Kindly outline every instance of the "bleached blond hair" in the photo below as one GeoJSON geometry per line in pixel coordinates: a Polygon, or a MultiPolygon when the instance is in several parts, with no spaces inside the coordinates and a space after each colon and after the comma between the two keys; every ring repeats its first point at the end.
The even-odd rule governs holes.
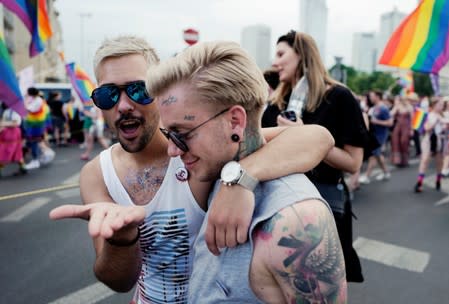
{"type": "Polygon", "coordinates": [[[159,63],[159,58],[154,50],[145,39],[136,36],[128,35],[123,35],[110,39],[106,39],[97,50],[94,57],[94,68],[95,76],[98,82],[99,75],[98,74],[98,69],[100,64],[104,59],[112,57],[119,57],[127,55],[138,54],[142,55],[149,66],[151,65],[155,65],[159,63]]]}
{"type": "Polygon", "coordinates": [[[218,41],[198,43],[190,47],[175,57],[171,58],[155,67],[147,77],[147,89],[152,96],[156,97],[162,94],[171,86],[178,83],[187,83],[203,102],[211,103],[215,105],[229,107],[235,105],[241,105],[248,114],[248,122],[260,120],[261,113],[267,99],[268,89],[262,72],[248,54],[235,42],[218,41]]]}

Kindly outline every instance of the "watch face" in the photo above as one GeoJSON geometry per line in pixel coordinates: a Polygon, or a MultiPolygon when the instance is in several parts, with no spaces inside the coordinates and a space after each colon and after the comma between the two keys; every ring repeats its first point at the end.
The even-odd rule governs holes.
{"type": "Polygon", "coordinates": [[[240,171],[240,164],[237,162],[233,161],[228,163],[222,168],[221,175],[221,179],[225,182],[229,183],[232,182],[236,182],[240,176],[241,172],[240,171]]]}

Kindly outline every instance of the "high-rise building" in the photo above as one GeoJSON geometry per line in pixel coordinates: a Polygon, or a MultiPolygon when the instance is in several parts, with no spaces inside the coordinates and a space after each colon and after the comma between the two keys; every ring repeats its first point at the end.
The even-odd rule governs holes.
{"type": "Polygon", "coordinates": [[[326,57],[326,43],[327,31],[328,9],[326,2],[326,0],[300,0],[300,8],[299,31],[304,32],[312,36],[316,42],[318,46],[320,54],[324,61],[326,57]]]}
{"type": "Polygon", "coordinates": [[[377,59],[376,34],[373,32],[361,32],[359,33],[354,33],[353,37],[352,54],[352,66],[358,71],[370,73],[376,69],[377,59]]]}
{"type": "MultiPolygon", "coordinates": [[[[377,56],[376,63],[382,54],[385,47],[388,42],[390,37],[406,16],[406,14],[398,11],[396,7],[393,10],[393,11],[382,14],[380,20],[380,28],[378,33],[377,44],[377,56]]],[[[377,65],[377,70],[383,71],[390,70],[393,68],[383,65],[377,65]]]]}
{"type": "Polygon", "coordinates": [[[254,25],[248,26],[243,29],[241,33],[241,45],[254,59],[261,70],[265,70],[271,66],[271,57],[270,52],[272,47],[271,42],[271,28],[265,25],[260,24],[258,25],[254,25]]]}

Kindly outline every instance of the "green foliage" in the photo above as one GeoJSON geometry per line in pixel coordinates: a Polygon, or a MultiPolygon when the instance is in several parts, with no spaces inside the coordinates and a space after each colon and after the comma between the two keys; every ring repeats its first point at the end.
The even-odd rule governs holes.
{"type": "MultiPolygon", "coordinates": [[[[396,78],[391,75],[390,73],[377,71],[370,73],[356,71],[354,68],[347,66],[342,66],[346,70],[347,80],[346,84],[355,94],[366,94],[368,91],[376,89],[383,91],[390,91],[394,95],[399,94],[402,88],[397,83],[396,78]]],[[[416,93],[421,96],[429,96],[433,95],[433,91],[430,79],[427,74],[417,73],[413,72],[414,84],[414,88],[416,93]]]]}

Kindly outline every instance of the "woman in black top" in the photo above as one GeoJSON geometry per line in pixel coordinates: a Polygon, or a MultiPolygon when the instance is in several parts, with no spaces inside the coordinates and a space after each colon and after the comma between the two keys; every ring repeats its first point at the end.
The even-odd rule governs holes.
{"type": "Polygon", "coordinates": [[[347,282],[363,282],[363,277],[359,259],[352,245],[352,217],[351,204],[348,191],[343,178],[344,172],[354,173],[361,167],[363,159],[363,147],[368,143],[368,132],[364,123],[360,107],[350,90],[330,77],[327,72],[322,62],[315,42],[311,36],[299,32],[291,31],[278,39],[276,56],[273,65],[278,71],[281,82],[273,94],[269,104],[262,117],[262,127],[271,127],[279,125],[308,124],[318,124],[327,128],[335,138],[335,145],[324,161],[311,171],[306,174],[320,191],[324,198],[329,202],[335,197],[322,189],[329,188],[342,190],[343,213],[333,211],[342,245],[345,259],[347,282]],[[292,110],[285,115],[285,109],[292,110]]]}

